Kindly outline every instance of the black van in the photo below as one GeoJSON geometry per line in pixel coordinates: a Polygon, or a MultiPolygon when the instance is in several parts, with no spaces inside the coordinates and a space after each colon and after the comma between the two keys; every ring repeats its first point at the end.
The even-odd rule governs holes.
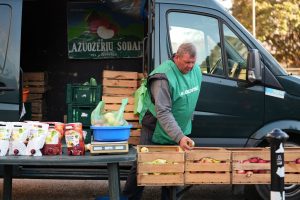
{"type": "MultiPolygon", "coordinates": [[[[300,78],[288,74],[280,65],[244,27],[226,10],[217,2],[212,0],[152,0],[146,3],[148,18],[146,39],[144,43],[145,47],[144,64],[150,71],[171,56],[181,42],[193,42],[197,48],[197,59],[203,74],[203,82],[193,121],[192,137],[198,146],[254,147],[268,145],[263,137],[275,128],[279,128],[287,132],[290,138],[286,145],[296,146],[300,145],[300,78]]],[[[22,0],[0,0],[0,120],[9,121],[15,121],[19,120],[21,105],[21,95],[20,65],[21,43],[22,0]]],[[[291,185],[286,188],[286,199],[300,199],[300,187],[296,185],[291,185]]],[[[269,186],[257,185],[256,188],[262,198],[269,199],[269,186]]],[[[67,0],[56,4],[67,4],[67,0]]],[[[50,40],[55,40],[54,35],[50,40]]]]}

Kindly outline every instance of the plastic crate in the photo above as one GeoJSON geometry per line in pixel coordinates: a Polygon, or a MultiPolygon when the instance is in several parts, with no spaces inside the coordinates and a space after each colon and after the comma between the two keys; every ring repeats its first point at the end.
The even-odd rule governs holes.
{"type": "Polygon", "coordinates": [[[130,125],[126,125],[128,126],[93,126],[89,127],[93,130],[93,136],[95,141],[106,142],[112,142],[123,141],[127,141],[130,135],[130,129],[132,126],[130,125]]]}
{"type": "Polygon", "coordinates": [[[67,94],[66,103],[69,104],[85,105],[96,104],[101,100],[101,85],[93,86],[87,85],[71,84],[67,84],[67,94]]]}
{"type": "Polygon", "coordinates": [[[67,123],[80,122],[81,122],[83,126],[90,126],[91,122],[91,114],[94,109],[95,109],[96,105],[92,106],[82,106],[78,105],[68,104],[67,121],[67,123]]]}

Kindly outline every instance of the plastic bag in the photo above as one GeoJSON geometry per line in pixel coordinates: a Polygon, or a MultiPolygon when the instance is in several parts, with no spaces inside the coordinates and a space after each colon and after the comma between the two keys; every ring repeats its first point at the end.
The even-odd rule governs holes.
{"type": "Polygon", "coordinates": [[[123,119],[125,108],[128,102],[128,98],[124,98],[126,99],[122,99],[122,104],[120,107],[118,111],[105,112],[104,109],[105,103],[102,101],[100,101],[96,108],[92,111],[91,118],[91,124],[94,126],[124,126],[128,125],[127,121],[123,119]]]}
{"type": "Polygon", "coordinates": [[[143,108],[143,104],[144,98],[146,94],[147,90],[146,83],[147,83],[146,79],[142,79],[141,82],[141,86],[135,91],[134,96],[134,114],[140,114],[143,108]]]}
{"type": "Polygon", "coordinates": [[[103,119],[102,114],[104,111],[104,105],[105,105],[103,101],[100,101],[95,109],[92,111],[91,116],[91,123],[92,125],[96,125],[103,124],[104,123],[103,119]]]}

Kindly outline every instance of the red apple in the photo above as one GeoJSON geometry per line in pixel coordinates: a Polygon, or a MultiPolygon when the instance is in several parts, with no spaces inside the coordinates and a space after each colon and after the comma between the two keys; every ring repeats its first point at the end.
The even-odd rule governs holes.
{"type": "Polygon", "coordinates": [[[250,163],[250,160],[244,160],[243,163],[244,164],[250,163]]]}
{"type": "Polygon", "coordinates": [[[300,164],[300,158],[297,158],[295,161],[296,164],[300,164]]]}
{"type": "Polygon", "coordinates": [[[240,174],[246,174],[246,171],[244,170],[237,170],[237,172],[235,173],[240,174]]]}
{"type": "Polygon", "coordinates": [[[268,161],[261,159],[257,161],[259,162],[257,163],[268,163],[268,161]]]}
{"type": "Polygon", "coordinates": [[[250,163],[257,163],[259,159],[256,157],[251,158],[249,159],[250,163]]]}

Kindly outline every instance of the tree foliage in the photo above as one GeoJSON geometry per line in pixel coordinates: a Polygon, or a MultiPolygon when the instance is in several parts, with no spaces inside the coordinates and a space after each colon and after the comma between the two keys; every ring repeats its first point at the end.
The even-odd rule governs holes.
{"type": "MultiPolygon", "coordinates": [[[[256,0],[256,35],[259,40],[266,45],[271,49],[271,53],[275,56],[277,60],[288,67],[300,67],[300,0],[256,0]]],[[[252,0],[235,0],[233,5],[232,12],[235,17],[252,33],[252,0]]]]}

